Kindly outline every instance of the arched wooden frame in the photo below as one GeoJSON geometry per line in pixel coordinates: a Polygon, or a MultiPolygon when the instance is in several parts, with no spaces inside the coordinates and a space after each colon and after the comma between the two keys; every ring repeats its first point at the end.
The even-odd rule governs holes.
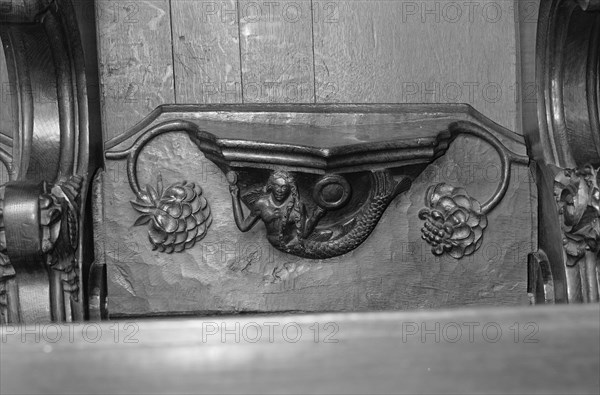
{"type": "Polygon", "coordinates": [[[556,302],[561,303],[598,302],[598,291],[600,280],[598,246],[600,240],[599,197],[597,170],[600,164],[600,0],[551,0],[541,2],[537,36],[536,75],[538,98],[538,116],[539,130],[530,131],[527,136],[529,152],[536,164],[539,216],[538,233],[539,251],[531,255],[529,261],[532,287],[536,282],[535,273],[544,272],[554,286],[544,288],[554,294],[534,297],[534,303],[556,302]]]}
{"type": "Polygon", "coordinates": [[[591,164],[596,167],[600,165],[600,90],[599,86],[600,54],[600,0],[553,0],[542,2],[540,9],[537,44],[538,109],[540,132],[529,136],[534,157],[564,168],[570,168],[591,164]]]}
{"type": "Polygon", "coordinates": [[[99,118],[87,89],[94,83],[89,70],[86,75],[85,58],[75,9],[70,0],[29,0],[19,3],[8,0],[0,0],[0,37],[5,55],[10,83],[15,94],[10,96],[17,114],[14,120],[13,137],[1,136],[0,159],[9,171],[9,183],[3,187],[3,205],[0,242],[3,254],[3,267],[0,271],[0,316],[0,322],[68,321],[85,319],[89,314],[87,306],[87,281],[93,257],[88,195],[89,183],[94,174],[99,155],[90,156],[90,136],[95,134],[93,141],[99,140],[98,129],[90,120],[99,118]],[[50,238],[53,245],[44,245],[50,238]]]}

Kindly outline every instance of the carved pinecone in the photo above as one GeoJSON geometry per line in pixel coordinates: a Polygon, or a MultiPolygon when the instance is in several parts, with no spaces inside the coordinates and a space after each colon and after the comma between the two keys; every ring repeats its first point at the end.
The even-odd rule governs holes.
{"type": "Polygon", "coordinates": [[[139,226],[149,224],[148,236],[154,250],[168,253],[179,252],[194,246],[196,242],[204,238],[212,222],[212,218],[208,202],[202,195],[202,187],[193,183],[188,184],[186,181],[172,185],[163,191],[162,179],[159,177],[156,189],[149,185],[137,200],[130,202],[135,210],[144,214],[136,220],[134,226],[139,226]]]}
{"type": "Polygon", "coordinates": [[[483,231],[487,226],[487,218],[481,211],[481,207],[478,201],[470,197],[463,188],[455,188],[446,184],[439,184],[428,189],[426,197],[427,208],[420,211],[419,217],[426,221],[422,230],[422,238],[432,246],[432,252],[436,255],[441,255],[445,252],[457,259],[470,255],[481,246],[483,231]]]}

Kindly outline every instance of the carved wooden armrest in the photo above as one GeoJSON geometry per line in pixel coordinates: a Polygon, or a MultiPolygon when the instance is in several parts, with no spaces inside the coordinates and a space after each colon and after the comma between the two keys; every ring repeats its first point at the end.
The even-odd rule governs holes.
{"type": "Polygon", "coordinates": [[[600,191],[598,187],[598,171],[600,161],[600,0],[553,0],[540,3],[537,50],[538,106],[539,130],[528,130],[529,149],[536,165],[539,205],[539,250],[529,256],[529,289],[533,303],[567,303],[598,302],[600,281],[600,191]]]}
{"type": "Polygon", "coordinates": [[[95,166],[90,158],[90,127],[98,137],[98,126],[91,126],[84,55],[74,10],[69,1],[47,1],[43,0],[19,2],[0,0],[0,32],[13,94],[9,96],[18,114],[12,129],[12,137],[2,135],[0,142],[0,160],[8,170],[9,182],[0,187],[0,323],[12,322],[72,321],[85,319],[88,313],[85,275],[89,273],[92,256],[90,247],[85,240],[90,240],[89,214],[85,210],[88,185],[95,166]]]}

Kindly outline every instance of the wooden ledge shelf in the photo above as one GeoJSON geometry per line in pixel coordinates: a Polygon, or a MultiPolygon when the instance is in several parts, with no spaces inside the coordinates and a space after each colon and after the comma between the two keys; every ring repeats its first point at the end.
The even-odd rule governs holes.
{"type": "Polygon", "coordinates": [[[218,316],[199,319],[135,320],[97,323],[0,327],[1,344],[0,353],[0,392],[13,394],[60,393],[325,393],[487,394],[508,393],[598,394],[600,388],[600,309],[599,305],[563,306],[538,307],[347,314],[237,316],[229,317],[218,316]]]}
{"type": "MultiPolygon", "coordinates": [[[[323,105],[293,104],[295,105],[165,105],[159,107],[132,129],[106,143],[107,159],[118,159],[131,149],[132,143],[162,124],[177,121],[183,122],[179,127],[173,125],[172,130],[192,132],[200,149],[215,151],[222,153],[221,162],[234,162],[234,166],[281,166],[297,170],[299,166],[309,171],[321,174],[327,171],[349,171],[338,158],[349,155],[368,155],[372,157],[378,153],[402,152],[402,156],[407,158],[414,157],[412,163],[429,163],[431,159],[444,154],[450,134],[447,127],[458,122],[469,122],[491,131],[509,149],[520,155],[526,155],[523,137],[497,125],[467,105],[414,105],[410,104],[384,105],[363,105],[345,104],[323,105]],[[300,160],[290,163],[288,155],[299,156],[300,160]],[[258,159],[250,153],[257,151],[261,153],[258,159]]],[[[388,168],[403,165],[387,156],[388,168]]],[[[360,163],[369,167],[369,160],[360,163]]],[[[377,163],[382,167],[383,157],[377,163]]]]}

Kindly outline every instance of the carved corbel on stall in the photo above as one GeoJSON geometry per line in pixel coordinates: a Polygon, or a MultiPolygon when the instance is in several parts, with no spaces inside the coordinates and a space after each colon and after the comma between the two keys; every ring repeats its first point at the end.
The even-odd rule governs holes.
{"type": "Polygon", "coordinates": [[[486,214],[500,202],[509,185],[511,164],[515,163],[528,164],[522,138],[492,122],[467,105],[322,105],[274,106],[217,105],[213,106],[162,106],[123,136],[107,143],[106,159],[126,160],[129,183],[136,197],[131,203],[134,209],[143,214],[134,225],[147,225],[151,248],[167,252],[177,252],[191,247],[207,233],[212,220],[209,203],[203,196],[200,184],[179,183],[165,189],[159,179],[156,189],[152,186],[140,187],[137,175],[137,163],[140,153],[152,139],[165,133],[184,132],[206,157],[217,165],[226,175],[231,195],[233,217],[239,230],[246,233],[262,220],[270,244],[280,251],[308,259],[327,259],[345,254],[359,247],[371,234],[391,202],[400,194],[409,190],[414,179],[431,163],[445,153],[453,140],[463,134],[483,139],[499,153],[502,167],[502,179],[495,194],[482,206],[463,191],[443,186],[434,187],[428,195],[429,209],[422,212],[421,217],[427,220],[425,235],[427,241],[445,245],[441,250],[434,245],[434,253],[448,251],[457,258],[474,252],[481,243],[482,232],[486,225],[486,214]],[[386,119],[365,125],[329,126],[331,119],[369,119],[386,119]],[[460,212],[449,207],[448,198],[456,205],[468,205],[460,212]],[[473,236],[461,236],[465,231],[472,232],[473,236]],[[279,123],[278,119],[298,121],[279,123]]]}
{"type": "Polygon", "coordinates": [[[92,255],[84,241],[88,216],[84,213],[90,174],[94,170],[90,163],[90,115],[83,50],[73,6],[69,0],[28,0],[19,2],[0,0],[0,37],[5,54],[9,79],[16,93],[10,96],[19,115],[15,120],[12,136],[1,136],[0,159],[8,171],[10,181],[0,187],[0,323],[23,323],[84,320],[87,314],[84,276],[89,272],[92,255]]]}
{"type": "Polygon", "coordinates": [[[529,131],[528,140],[529,148],[535,162],[539,213],[538,233],[539,249],[529,257],[529,290],[533,303],[575,303],[599,301],[598,290],[600,279],[598,248],[600,213],[599,209],[598,172],[600,159],[600,0],[552,0],[541,3],[538,28],[537,49],[538,118],[539,130],[529,131]]]}

